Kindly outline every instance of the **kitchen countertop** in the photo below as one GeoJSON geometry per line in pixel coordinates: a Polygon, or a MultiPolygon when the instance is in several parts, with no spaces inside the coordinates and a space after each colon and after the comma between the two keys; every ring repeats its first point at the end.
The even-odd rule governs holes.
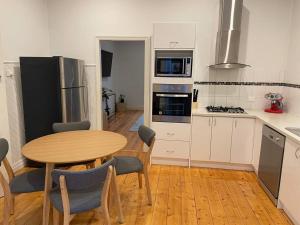
{"type": "Polygon", "coordinates": [[[207,112],[206,108],[197,108],[192,110],[192,115],[195,116],[217,116],[222,117],[243,118],[255,118],[260,120],[265,124],[271,127],[287,137],[295,141],[299,144],[300,144],[300,138],[296,135],[285,129],[287,127],[300,127],[300,116],[298,115],[287,113],[277,114],[267,113],[261,110],[244,110],[248,113],[247,114],[243,114],[221,113],[213,113],[207,112]]]}

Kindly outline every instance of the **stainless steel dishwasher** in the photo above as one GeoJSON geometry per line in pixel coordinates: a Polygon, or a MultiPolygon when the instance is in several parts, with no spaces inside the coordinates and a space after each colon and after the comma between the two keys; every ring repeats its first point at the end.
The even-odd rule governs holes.
{"type": "Polygon", "coordinates": [[[284,154],[285,136],[284,136],[271,128],[265,125],[263,126],[263,132],[260,157],[258,173],[259,180],[261,185],[272,201],[276,206],[277,204],[279,192],[281,175],[283,156],[284,154]]]}

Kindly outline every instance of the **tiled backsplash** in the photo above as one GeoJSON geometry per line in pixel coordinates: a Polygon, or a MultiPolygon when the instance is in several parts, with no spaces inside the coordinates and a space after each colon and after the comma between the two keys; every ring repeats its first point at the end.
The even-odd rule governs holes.
{"type": "Polygon", "coordinates": [[[283,83],[261,82],[207,82],[195,82],[194,87],[199,89],[199,93],[198,100],[200,107],[204,107],[208,105],[223,106],[238,106],[242,107],[246,109],[264,109],[271,103],[264,98],[265,94],[269,92],[276,92],[281,93],[284,97],[284,103],[286,111],[296,113],[300,113],[300,104],[298,103],[300,98],[300,85],[295,84],[283,83]]]}

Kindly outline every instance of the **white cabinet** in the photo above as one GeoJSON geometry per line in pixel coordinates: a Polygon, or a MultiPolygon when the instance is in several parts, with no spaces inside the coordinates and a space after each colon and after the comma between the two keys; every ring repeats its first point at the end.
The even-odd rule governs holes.
{"type": "Polygon", "coordinates": [[[195,48],[196,27],[195,24],[189,23],[156,23],[158,24],[154,24],[154,48],[158,48],[162,49],[166,48],[183,49],[191,49],[195,48]]]}
{"type": "Polygon", "coordinates": [[[259,160],[260,156],[261,147],[262,135],[262,131],[263,125],[262,121],[257,119],[255,122],[254,140],[253,153],[253,159],[252,163],[254,167],[256,173],[258,173],[259,160]]]}
{"type": "Polygon", "coordinates": [[[156,140],[153,148],[152,157],[166,158],[177,159],[189,159],[190,146],[190,142],[180,141],[172,141],[160,140],[156,140]]]}
{"type": "Polygon", "coordinates": [[[155,157],[169,159],[189,159],[190,151],[191,129],[191,124],[185,123],[170,123],[156,122],[152,122],[151,127],[156,133],[156,139],[151,157],[155,157]]]}
{"type": "Polygon", "coordinates": [[[253,146],[254,134],[255,120],[251,118],[235,118],[233,122],[232,140],[231,149],[231,158],[230,162],[235,163],[247,164],[251,164],[253,155],[253,146]]]}
{"type": "Polygon", "coordinates": [[[282,204],[284,209],[289,216],[295,224],[300,224],[300,146],[288,139],[286,141],[285,148],[281,179],[279,199],[281,204],[282,204]]]}
{"type": "Polygon", "coordinates": [[[233,118],[217,117],[213,117],[212,120],[212,129],[211,150],[211,155],[210,159],[211,161],[222,162],[230,162],[231,136],[232,138],[232,128],[233,118]]]}
{"type": "Polygon", "coordinates": [[[191,158],[192,160],[205,161],[209,161],[210,159],[210,153],[211,133],[211,128],[212,118],[210,117],[205,117],[195,116],[193,117],[192,126],[192,135],[191,154],[191,158]]]}
{"type": "Polygon", "coordinates": [[[151,127],[156,133],[156,139],[169,140],[173,140],[190,141],[191,137],[191,124],[187,123],[173,123],[157,122],[153,122],[151,126],[151,127]]]}
{"type": "Polygon", "coordinates": [[[253,153],[253,141],[254,135],[255,119],[251,118],[238,118],[220,117],[216,117],[194,116],[192,122],[192,132],[191,155],[191,161],[206,161],[245,164],[251,164],[253,153]]]}

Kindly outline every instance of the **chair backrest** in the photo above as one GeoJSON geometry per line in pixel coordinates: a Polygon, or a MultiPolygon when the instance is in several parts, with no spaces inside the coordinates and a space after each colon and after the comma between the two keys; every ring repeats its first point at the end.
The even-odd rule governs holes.
{"type": "Polygon", "coordinates": [[[65,123],[54,123],[52,127],[53,128],[53,132],[57,133],[70,131],[83,130],[89,130],[90,128],[90,121],[86,120],[88,121],[75,122],[65,123]]]}
{"type": "Polygon", "coordinates": [[[151,128],[144,126],[146,125],[141,125],[139,128],[138,132],[139,136],[144,143],[148,145],[148,147],[150,147],[156,134],[155,135],[155,130],[154,132],[151,128]]]}
{"type": "Polygon", "coordinates": [[[149,160],[150,160],[150,156],[152,152],[153,147],[155,140],[155,135],[156,135],[155,131],[148,127],[144,125],[141,125],[139,128],[138,132],[139,136],[141,139],[148,147],[147,155],[145,161],[144,159],[144,164],[148,164],[149,160]]]}
{"type": "MultiPolygon", "coordinates": [[[[9,179],[9,183],[14,177],[14,173],[10,164],[6,157],[7,154],[9,149],[9,145],[7,140],[3,138],[0,138],[0,167],[2,162],[3,162],[5,168],[9,179]]],[[[0,181],[2,185],[2,186],[7,185],[7,184],[0,170],[0,181]]]]}
{"type": "Polygon", "coordinates": [[[85,190],[93,187],[97,187],[101,185],[105,181],[109,167],[110,165],[114,166],[115,164],[115,160],[113,159],[108,161],[99,167],[92,169],[82,171],[78,171],[62,170],[56,169],[52,172],[53,182],[58,186],[60,186],[60,176],[64,176],[65,177],[67,189],[70,191],[74,191],[85,190]]]}
{"type": "Polygon", "coordinates": [[[9,145],[6,139],[2,138],[0,138],[0,166],[2,162],[5,158],[7,154],[9,149],[9,145]]]}

